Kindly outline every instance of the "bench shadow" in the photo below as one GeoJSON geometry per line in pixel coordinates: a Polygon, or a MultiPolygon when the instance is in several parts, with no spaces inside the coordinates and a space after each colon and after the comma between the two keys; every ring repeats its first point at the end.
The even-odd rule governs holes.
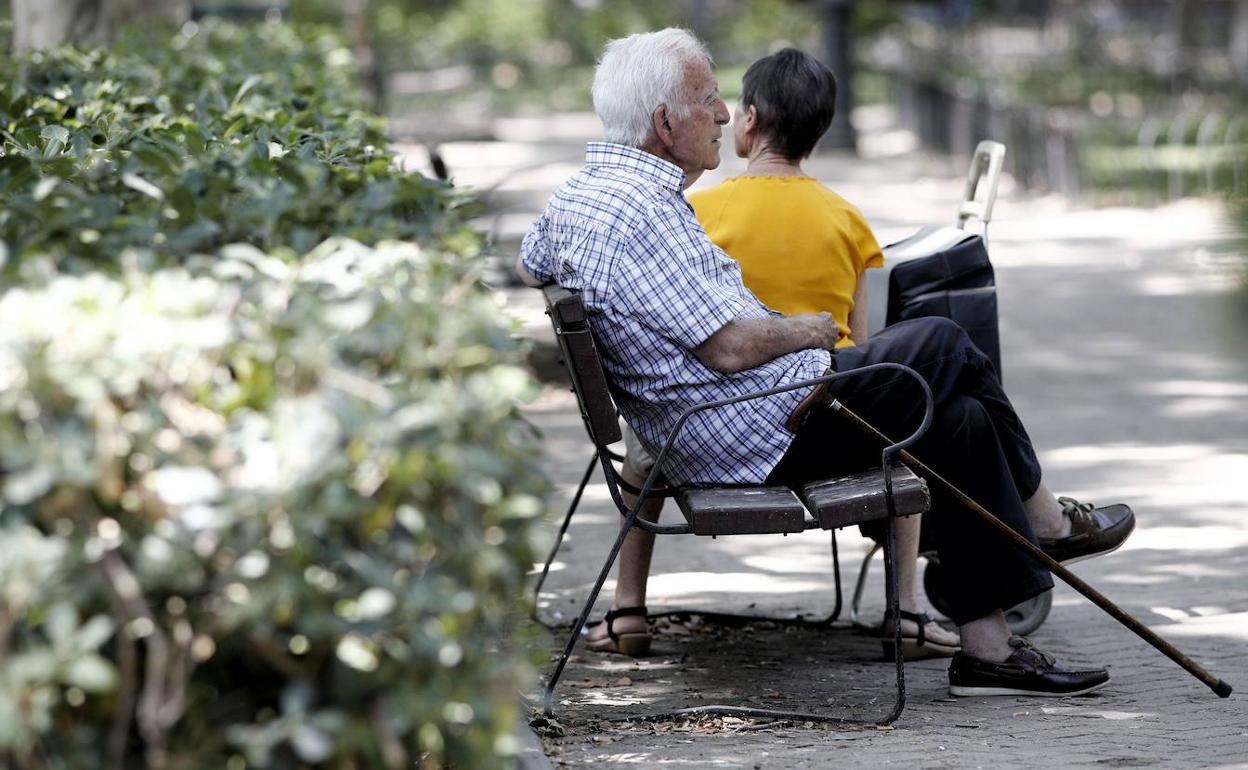
{"type": "MultiPolygon", "coordinates": [[[[718,705],[821,714],[872,723],[881,721],[892,711],[896,688],[895,665],[883,659],[879,640],[841,623],[826,628],[786,625],[765,621],[742,623],[705,622],[696,615],[687,620],[658,620],[651,655],[638,659],[580,649],[570,660],[556,692],[559,722],[574,728],[594,727],[601,723],[694,707],[718,705]]],[[[561,641],[566,638],[566,625],[553,633],[561,641]]],[[[681,722],[679,716],[661,721],[681,722]]]]}

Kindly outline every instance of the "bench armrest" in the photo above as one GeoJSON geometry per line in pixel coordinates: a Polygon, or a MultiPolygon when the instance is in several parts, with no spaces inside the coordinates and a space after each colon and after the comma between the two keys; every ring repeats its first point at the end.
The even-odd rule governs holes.
{"type": "MultiPolygon", "coordinates": [[[[638,495],[639,500],[644,500],[654,486],[661,471],[662,464],[674,442],[691,417],[701,412],[737,403],[749,401],[820,384],[846,377],[889,369],[901,372],[913,378],[922,389],[925,405],[924,416],[918,428],[907,437],[885,447],[882,452],[886,487],[891,494],[891,462],[896,453],[918,441],[930,425],[934,406],[933,395],[926,381],[912,368],[897,363],[877,363],[844,372],[837,372],[794,382],[784,385],[694,405],[683,411],[668,434],[638,495]]],[[[668,528],[638,518],[634,526],[656,533],[664,533],[668,528]]]]}

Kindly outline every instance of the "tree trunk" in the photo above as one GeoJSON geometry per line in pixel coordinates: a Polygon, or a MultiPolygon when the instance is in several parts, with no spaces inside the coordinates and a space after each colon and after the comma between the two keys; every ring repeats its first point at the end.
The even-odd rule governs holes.
{"type": "Polygon", "coordinates": [[[67,44],[96,45],[107,42],[122,25],[140,21],[182,23],[190,17],[190,0],[12,0],[14,27],[14,47],[17,52],[45,49],[67,44]]]}
{"type": "Polygon", "coordinates": [[[381,42],[378,38],[373,0],[344,0],[341,4],[344,33],[353,50],[361,79],[369,96],[372,109],[379,113],[384,112],[387,96],[386,79],[387,75],[381,42]]]}
{"type": "Polygon", "coordinates": [[[820,4],[825,60],[836,78],[837,88],[834,118],[830,127],[820,144],[820,148],[856,151],[856,132],[849,118],[853,105],[853,79],[854,75],[852,45],[851,18],[854,0],[822,0],[820,4]]]}
{"type": "Polygon", "coordinates": [[[1234,72],[1238,82],[1248,87],[1248,0],[1237,0],[1235,6],[1230,39],[1230,56],[1234,72]]]}
{"type": "Polygon", "coordinates": [[[1171,26],[1170,35],[1175,57],[1171,73],[1172,87],[1176,92],[1189,88],[1195,80],[1196,66],[1195,57],[1198,4],[1192,0],[1172,0],[1171,9],[1171,26]]]}

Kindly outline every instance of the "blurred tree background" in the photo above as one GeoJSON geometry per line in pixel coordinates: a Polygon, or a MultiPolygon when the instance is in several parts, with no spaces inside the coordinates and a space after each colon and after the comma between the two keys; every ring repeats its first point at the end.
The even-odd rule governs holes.
{"type": "MultiPolygon", "coordinates": [[[[648,0],[626,4],[587,0],[462,0],[456,1],[356,0],[358,7],[368,6],[380,64],[394,73],[409,67],[423,73],[391,76],[385,105],[392,115],[438,115],[438,119],[394,122],[395,130],[429,131],[430,124],[477,128],[488,139],[482,116],[589,108],[588,86],[594,58],[607,38],[670,25],[688,26],[710,44],[724,95],[735,97],[744,68],[758,57],[789,44],[817,54],[834,68],[856,105],[883,104],[895,109],[897,125],[911,131],[924,148],[966,159],[981,139],[997,139],[1008,146],[1007,167],[1021,188],[1039,194],[1054,192],[1091,204],[1151,205],[1193,195],[1230,199],[1229,213],[1247,231],[1242,200],[1248,193],[1248,0],[824,0],[648,0]]],[[[834,127],[825,146],[854,147],[844,125],[834,127]]],[[[327,3],[293,0],[294,12],[328,13],[327,3]]],[[[1242,248],[1216,258],[1242,266],[1242,248]]]]}
{"type": "MultiPolygon", "coordinates": [[[[355,0],[341,5],[323,0],[291,0],[290,13],[346,25],[375,74],[370,81],[377,104],[392,116],[391,131],[407,139],[434,144],[456,138],[491,139],[490,120],[499,114],[536,114],[589,108],[589,85],[594,60],[607,38],[676,24],[691,28],[711,46],[724,95],[735,97],[744,68],[760,56],[789,44],[817,54],[834,67],[856,106],[883,104],[895,110],[896,122],[930,150],[966,159],[980,139],[996,139],[1008,145],[1007,169],[1023,189],[1040,194],[1054,192],[1091,204],[1156,204],[1192,195],[1234,199],[1228,209],[1237,222],[1248,187],[1248,0],[927,0],[644,0],[622,4],[597,0],[355,0]]],[[[854,147],[847,121],[831,130],[827,147],[854,147]]]]}
{"type": "MultiPolygon", "coordinates": [[[[708,43],[716,59],[723,93],[732,98],[745,65],[787,44],[816,53],[834,66],[856,105],[892,102],[901,124],[929,148],[964,157],[979,139],[996,138],[1011,147],[1010,168],[1024,187],[1105,201],[1158,201],[1194,194],[1236,194],[1248,191],[1248,0],[926,0],[639,0],[627,3],[586,0],[207,0],[158,4],[143,0],[16,0],[13,7],[58,5],[105,9],[123,19],[144,15],[277,16],[337,26],[350,42],[375,108],[393,117],[392,134],[431,143],[459,138],[490,139],[489,120],[500,115],[588,109],[592,64],[606,39],[671,25],[688,26],[708,43]]],[[[853,146],[852,137],[834,137],[831,146],[853,146]]]]}
{"type": "Polygon", "coordinates": [[[946,0],[922,2],[879,0],[646,0],[627,3],[579,0],[289,0],[292,16],[344,25],[372,76],[369,82],[377,104],[390,114],[410,117],[394,127],[401,133],[424,133],[437,139],[456,130],[489,138],[484,124],[495,114],[588,109],[592,64],[603,43],[612,37],[673,25],[688,26],[708,43],[716,59],[723,93],[734,96],[745,65],[787,44],[816,53],[834,65],[857,104],[894,102],[900,122],[930,148],[965,156],[980,138],[998,138],[1012,148],[1012,172],[1026,188],[1108,200],[1166,200],[1188,194],[1243,193],[1248,186],[1243,150],[1248,144],[1248,0],[1043,0],[946,0]],[[837,58],[848,48],[853,74],[837,58]]]}

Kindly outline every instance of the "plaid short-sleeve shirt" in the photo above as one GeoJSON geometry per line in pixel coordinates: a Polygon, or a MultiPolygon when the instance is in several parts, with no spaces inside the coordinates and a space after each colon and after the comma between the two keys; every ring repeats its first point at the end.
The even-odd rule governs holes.
{"type": "MultiPolygon", "coordinates": [[[[710,241],[683,194],[684,172],[678,167],[641,150],[597,141],[588,145],[585,167],[557,190],[522,242],[522,263],[533,276],[579,291],[589,313],[595,339],[620,410],[648,448],[655,454],[682,411],[693,405],[822,375],[831,363],[829,352],[810,348],[781,356],[757,367],[731,375],[720,374],[703,364],[690,352],[731,320],[763,317],[773,314],[743,285],[738,265],[710,241]]],[[[686,424],[663,465],[668,479],[676,483],[760,483],[771,472],[793,439],[782,424],[808,390],[799,390],[703,412],[686,424]]]]}

